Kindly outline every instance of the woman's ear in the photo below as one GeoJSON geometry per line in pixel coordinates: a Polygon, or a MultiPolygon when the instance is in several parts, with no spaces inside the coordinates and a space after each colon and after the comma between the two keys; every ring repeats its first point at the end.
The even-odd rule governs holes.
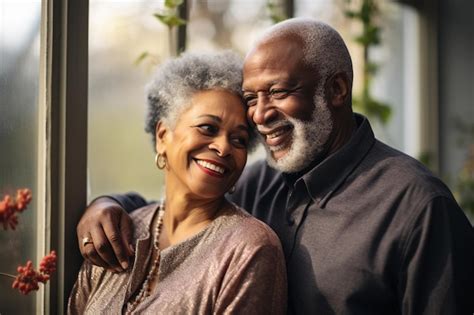
{"type": "Polygon", "coordinates": [[[340,72],[330,77],[327,83],[328,99],[329,103],[334,107],[340,107],[346,104],[350,96],[351,91],[349,79],[345,73],[340,72]]]}
{"type": "Polygon", "coordinates": [[[165,123],[160,120],[157,124],[156,127],[155,135],[156,141],[156,151],[157,153],[164,154],[166,143],[166,134],[167,136],[169,130],[165,123]]]}

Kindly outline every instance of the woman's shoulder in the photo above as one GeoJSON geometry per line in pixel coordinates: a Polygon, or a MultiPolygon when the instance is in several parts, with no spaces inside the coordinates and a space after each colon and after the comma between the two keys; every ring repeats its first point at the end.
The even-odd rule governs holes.
{"type": "Polygon", "coordinates": [[[254,217],[244,210],[236,205],[235,204],[232,211],[229,215],[228,220],[232,221],[231,228],[226,231],[239,239],[241,243],[245,243],[248,245],[254,245],[263,246],[268,245],[281,247],[280,240],[272,229],[265,223],[254,217]]]}
{"type": "Polygon", "coordinates": [[[130,215],[133,223],[134,229],[134,240],[142,238],[147,237],[149,233],[152,220],[155,213],[159,207],[159,203],[153,203],[133,211],[130,215]]]}

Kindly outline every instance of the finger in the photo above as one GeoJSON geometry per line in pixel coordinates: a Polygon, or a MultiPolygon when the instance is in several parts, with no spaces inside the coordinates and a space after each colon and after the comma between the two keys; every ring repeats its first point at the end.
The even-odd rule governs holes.
{"type": "Polygon", "coordinates": [[[80,245],[82,256],[91,263],[98,266],[105,268],[109,268],[108,264],[100,258],[93,244],[89,243],[84,246],[82,244],[80,245]]]}
{"type": "Polygon", "coordinates": [[[105,262],[106,268],[110,268],[115,270],[121,273],[122,269],[116,258],[111,245],[106,235],[104,225],[102,225],[101,228],[98,228],[91,230],[91,233],[95,250],[100,258],[105,262]]]}
{"type": "MultiPolygon", "coordinates": [[[[116,259],[120,264],[123,269],[127,269],[129,265],[128,254],[129,250],[126,248],[128,247],[126,239],[122,239],[122,235],[120,229],[121,223],[119,226],[119,222],[116,221],[115,217],[112,217],[112,220],[108,220],[103,223],[104,232],[112,248],[114,255],[116,259]]],[[[120,218],[120,222],[125,219],[120,218]]]]}
{"type": "Polygon", "coordinates": [[[133,223],[129,215],[122,215],[120,223],[120,229],[122,237],[122,239],[125,243],[126,248],[129,256],[133,256],[134,254],[133,237],[133,223]]]}

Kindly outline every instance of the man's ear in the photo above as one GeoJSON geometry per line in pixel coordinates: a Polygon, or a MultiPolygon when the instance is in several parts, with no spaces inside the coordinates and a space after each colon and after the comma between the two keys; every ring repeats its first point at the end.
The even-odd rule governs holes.
{"type": "Polygon", "coordinates": [[[350,99],[351,88],[349,79],[345,73],[341,72],[337,73],[330,77],[327,83],[326,89],[329,103],[334,107],[340,107],[347,103],[348,99],[350,99]]]}
{"type": "Polygon", "coordinates": [[[156,151],[157,153],[164,154],[166,142],[167,141],[166,137],[169,132],[169,130],[166,124],[160,120],[157,124],[156,127],[155,135],[156,139],[156,151]]]}

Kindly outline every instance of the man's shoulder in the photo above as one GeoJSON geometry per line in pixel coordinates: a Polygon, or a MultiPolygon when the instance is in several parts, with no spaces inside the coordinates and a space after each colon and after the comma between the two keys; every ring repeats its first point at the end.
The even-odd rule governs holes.
{"type": "Polygon", "coordinates": [[[264,160],[260,160],[245,168],[244,172],[236,184],[236,189],[234,194],[228,196],[230,200],[249,211],[253,209],[254,202],[267,193],[275,190],[276,187],[280,187],[284,181],[281,172],[271,168],[264,160]]]}
{"type": "Polygon", "coordinates": [[[408,189],[415,190],[420,194],[424,194],[428,196],[443,196],[451,198],[452,196],[448,187],[434,174],[424,165],[419,161],[412,157],[377,140],[374,147],[361,165],[361,170],[357,173],[363,173],[366,171],[370,174],[379,179],[378,183],[388,189],[399,190],[406,190],[408,189]]]}

